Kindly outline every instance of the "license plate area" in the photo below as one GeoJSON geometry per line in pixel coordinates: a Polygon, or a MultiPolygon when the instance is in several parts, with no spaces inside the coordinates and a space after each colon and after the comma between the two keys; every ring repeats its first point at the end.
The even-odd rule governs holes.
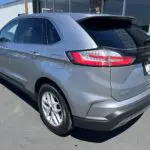
{"type": "Polygon", "coordinates": [[[150,75],[150,61],[148,61],[144,63],[144,71],[145,75],[150,75]]]}

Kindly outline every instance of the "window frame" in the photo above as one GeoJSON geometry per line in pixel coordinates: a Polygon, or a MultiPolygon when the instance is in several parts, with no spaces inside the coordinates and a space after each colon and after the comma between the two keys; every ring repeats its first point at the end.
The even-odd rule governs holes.
{"type": "MultiPolygon", "coordinates": [[[[18,28],[19,30],[21,20],[25,20],[26,18],[26,20],[31,19],[43,19],[43,24],[46,28],[45,29],[46,34],[45,32],[45,40],[46,40],[45,44],[44,43],[42,44],[34,43],[36,44],[32,43],[21,43],[15,42],[13,43],[20,44],[27,44],[38,45],[46,45],[46,46],[55,44],[61,41],[62,39],[61,33],[60,33],[59,29],[53,21],[46,17],[34,16],[35,17],[32,16],[30,17],[26,17],[20,18],[17,20],[19,23],[18,28]],[[58,35],[60,40],[56,41],[58,42],[50,43],[48,41],[47,26],[47,25],[44,23],[49,22],[55,29],[58,35]]],[[[17,36],[17,32],[19,31],[17,31],[15,36],[17,36]]]]}
{"type": "MultiPolygon", "coordinates": [[[[26,17],[22,18],[19,18],[19,24],[18,29],[16,33],[16,37],[14,38],[14,43],[19,44],[23,44],[28,45],[26,44],[35,45],[46,45],[46,42],[45,43],[29,43],[31,42],[27,43],[22,42],[22,43],[16,41],[16,38],[18,35],[19,30],[20,32],[21,25],[21,21],[32,19],[43,19],[43,18],[29,17],[28,18],[26,17]]],[[[43,36],[45,40],[46,41],[46,34],[45,30],[46,31],[44,28],[45,31],[44,30],[45,33],[44,32],[45,35],[43,35],[43,36]]],[[[44,22],[42,21],[43,22],[43,26],[44,26],[44,22]]]]}
{"type": "Polygon", "coordinates": [[[18,26],[17,27],[12,41],[8,41],[4,42],[6,41],[2,42],[0,40],[0,43],[14,43],[14,40],[19,26],[19,20],[15,19],[12,20],[5,25],[0,31],[0,36],[1,38],[1,34],[4,29],[5,31],[5,27],[6,28],[10,25],[14,23],[14,25],[18,24],[18,26]]]}
{"type": "Polygon", "coordinates": [[[44,17],[46,28],[46,33],[47,45],[52,45],[57,43],[61,41],[61,37],[56,27],[49,19],[45,18],[44,17]],[[48,23],[49,25],[54,27],[57,35],[59,39],[60,40],[54,41],[56,42],[50,43],[49,39],[50,41],[49,36],[49,35],[47,31],[48,31],[48,23]]]}

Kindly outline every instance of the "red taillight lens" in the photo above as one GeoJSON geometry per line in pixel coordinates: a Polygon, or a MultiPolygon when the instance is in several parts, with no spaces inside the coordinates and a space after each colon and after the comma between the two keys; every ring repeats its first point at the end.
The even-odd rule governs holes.
{"type": "Polygon", "coordinates": [[[83,65],[91,66],[102,67],[107,67],[122,66],[129,65],[133,63],[134,62],[134,58],[130,56],[123,56],[117,52],[112,51],[108,50],[103,50],[104,49],[100,50],[84,51],[76,51],[70,52],[69,51],[68,56],[70,60],[70,61],[76,64],[83,65]]]}

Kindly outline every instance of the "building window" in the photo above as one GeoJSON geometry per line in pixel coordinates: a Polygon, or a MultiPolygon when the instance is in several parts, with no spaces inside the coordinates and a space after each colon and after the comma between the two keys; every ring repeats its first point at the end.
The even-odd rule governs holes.
{"type": "Polygon", "coordinates": [[[128,16],[134,16],[137,20],[140,25],[145,26],[143,25],[148,25],[149,23],[149,18],[150,18],[148,14],[149,14],[150,6],[150,0],[143,0],[145,1],[139,0],[134,0],[130,1],[132,0],[127,0],[127,7],[126,11],[127,9],[126,14],[128,16]]]}
{"type": "Polygon", "coordinates": [[[71,8],[72,12],[90,12],[90,6],[91,8],[90,4],[90,0],[71,0],[71,4],[72,10],[71,8]]]}
{"type": "Polygon", "coordinates": [[[53,12],[54,10],[54,3],[53,5],[54,1],[55,0],[40,0],[40,12],[45,12],[45,11],[49,12],[53,12]]]}
{"type": "Polygon", "coordinates": [[[121,15],[122,14],[123,4],[123,0],[107,0],[109,1],[105,1],[104,12],[105,13],[110,14],[114,14],[121,15]]]}
{"type": "Polygon", "coordinates": [[[104,1],[105,0],[90,0],[91,9],[90,12],[93,13],[99,13],[97,14],[103,13],[104,1]]]}
{"type": "Polygon", "coordinates": [[[55,12],[69,12],[69,0],[55,0],[55,12]]]}
{"type": "Polygon", "coordinates": [[[103,9],[104,3],[105,0],[39,0],[40,13],[41,12],[46,12],[44,11],[51,12],[69,12],[86,13],[103,13],[103,9]]]}

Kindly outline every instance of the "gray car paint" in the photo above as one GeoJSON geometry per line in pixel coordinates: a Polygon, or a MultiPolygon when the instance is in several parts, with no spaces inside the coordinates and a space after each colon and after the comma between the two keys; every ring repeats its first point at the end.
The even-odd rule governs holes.
{"type": "Polygon", "coordinates": [[[149,75],[145,76],[144,73],[144,68],[142,64],[136,64],[138,65],[134,65],[125,67],[113,68],[111,68],[111,81],[112,97],[119,101],[125,100],[135,96],[149,89],[150,87],[150,77],[149,75]]]}
{"type": "Polygon", "coordinates": [[[110,15],[102,15],[80,14],[52,14],[47,13],[43,14],[37,14],[29,16],[22,16],[16,19],[33,18],[45,18],[51,21],[56,28],[62,40],[52,45],[19,44],[13,43],[6,43],[7,49],[0,48],[0,69],[2,74],[6,74],[7,76],[15,81],[19,82],[25,88],[35,95],[35,85],[38,79],[44,77],[50,79],[56,83],[60,88],[63,92],[67,99],[71,109],[72,115],[77,116],[82,118],[99,119],[105,120],[106,116],[110,114],[118,108],[123,108],[123,107],[140,101],[145,97],[149,96],[149,92],[144,93],[147,88],[145,84],[150,78],[149,76],[145,77],[142,69],[142,65],[136,65],[124,67],[108,68],[91,67],[81,66],[75,65],[71,63],[66,55],[65,51],[78,50],[93,49],[98,48],[96,44],[93,40],[79,24],[75,20],[83,19],[87,17],[91,17],[95,16],[104,17],[102,16],[113,17],[110,15]],[[119,103],[115,100],[116,98],[118,101],[127,100],[119,103]],[[38,55],[33,54],[34,50],[38,55]]]}

